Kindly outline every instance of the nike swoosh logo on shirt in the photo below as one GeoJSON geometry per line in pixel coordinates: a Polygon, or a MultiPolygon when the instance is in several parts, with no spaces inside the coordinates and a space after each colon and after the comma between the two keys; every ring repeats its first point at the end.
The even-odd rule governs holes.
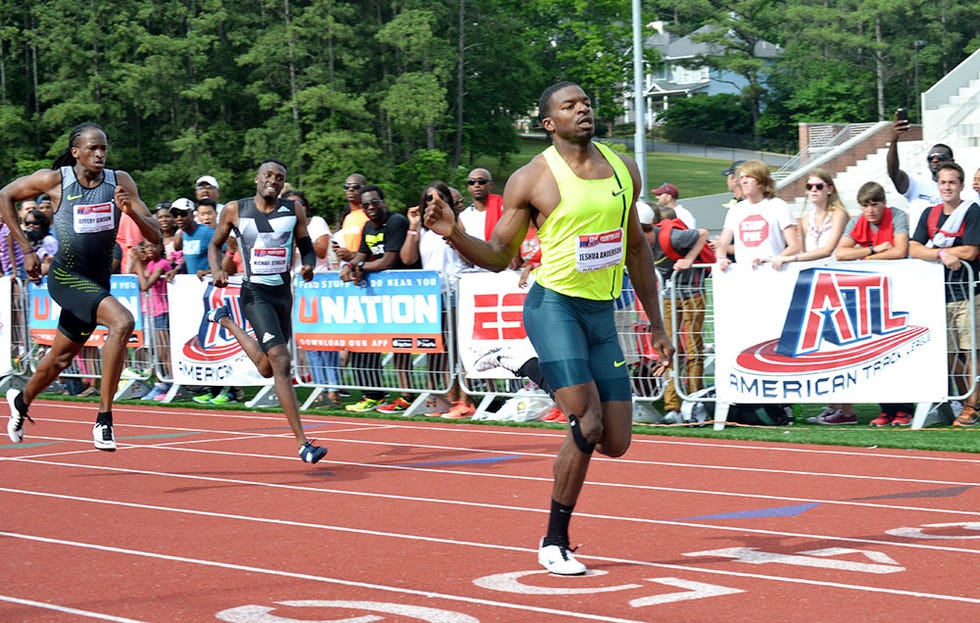
{"type": "Polygon", "coordinates": [[[65,198],[68,200],[73,200],[80,199],[83,195],[81,194],[77,194],[79,195],[69,195],[65,198]]]}
{"type": "Polygon", "coordinates": [[[625,365],[626,361],[625,360],[621,360],[613,363],[613,366],[617,368],[622,366],[625,365]]]}
{"type": "Polygon", "coordinates": [[[622,188],[617,191],[612,191],[612,195],[613,197],[617,197],[623,194],[627,190],[624,188],[622,188]]]}

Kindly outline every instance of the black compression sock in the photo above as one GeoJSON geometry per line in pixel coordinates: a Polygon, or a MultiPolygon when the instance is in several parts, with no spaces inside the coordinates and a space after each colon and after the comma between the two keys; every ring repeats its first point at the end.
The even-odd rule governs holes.
{"type": "Polygon", "coordinates": [[[562,545],[567,547],[569,543],[568,529],[574,506],[566,506],[552,499],[548,525],[548,531],[543,543],[545,546],[552,545],[562,545]]]}
{"type": "Polygon", "coordinates": [[[553,392],[544,377],[540,367],[538,358],[535,357],[525,362],[518,370],[518,374],[527,378],[536,384],[548,394],[553,397],[553,392]]]}
{"type": "Polygon", "coordinates": [[[27,413],[28,407],[24,401],[22,393],[18,393],[14,400],[14,405],[18,412],[23,415],[27,413]]]}
{"type": "Polygon", "coordinates": [[[111,411],[107,412],[99,412],[97,416],[96,425],[112,425],[113,422],[112,413],[111,411]]]}

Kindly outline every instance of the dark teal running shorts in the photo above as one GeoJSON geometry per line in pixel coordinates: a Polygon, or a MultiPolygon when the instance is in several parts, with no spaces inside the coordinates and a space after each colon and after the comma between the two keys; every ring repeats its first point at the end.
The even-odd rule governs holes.
{"type": "Polygon", "coordinates": [[[614,317],[615,301],[598,301],[567,296],[533,284],[525,300],[523,319],[526,331],[538,355],[542,373],[553,390],[595,381],[602,402],[619,401],[632,401],[632,394],[629,373],[620,343],[614,317]]]}

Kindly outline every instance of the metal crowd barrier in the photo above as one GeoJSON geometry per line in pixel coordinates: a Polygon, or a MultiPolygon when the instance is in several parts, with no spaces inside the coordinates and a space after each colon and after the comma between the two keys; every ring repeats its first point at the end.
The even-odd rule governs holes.
{"type": "MultiPolygon", "coordinates": [[[[327,359],[299,350],[294,344],[296,385],[313,389],[302,409],[321,405],[324,391],[376,391],[391,395],[404,394],[413,404],[407,415],[447,409],[448,405],[443,396],[457,380],[465,393],[482,400],[479,407],[486,413],[495,401],[519,397],[528,385],[529,379],[469,379],[462,369],[457,350],[456,324],[449,319],[456,291],[444,293],[444,338],[447,351],[437,354],[325,352],[327,359]]],[[[710,276],[706,276],[703,295],[681,297],[674,277],[662,287],[661,311],[677,350],[668,380],[650,374],[658,359],[651,346],[645,312],[641,309],[627,280],[615,314],[621,344],[631,375],[635,402],[648,404],[661,400],[670,383],[682,400],[715,401],[700,392],[714,385],[714,309],[710,276]]],[[[148,389],[148,379],[172,384],[165,401],[181,397],[170,367],[170,335],[167,327],[157,326],[162,317],[149,312],[148,297],[144,295],[144,344],[128,350],[126,369],[116,398],[135,398],[148,389]]],[[[31,341],[28,316],[30,311],[26,284],[13,277],[10,296],[11,376],[29,376],[48,348],[31,341]]],[[[948,401],[963,400],[977,388],[977,375],[968,372],[977,369],[977,339],[973,332],[969,349],[950,353],[948,401]]],[[[94,388],[102,374],[100,348],[86,346],[62,375],[62,383],[87,382],[94,388]]],[[[275,404],[270,385],[266,385],[248,406],[275,404]]],[[[975,325],[975,276],[971,273],[967,295],[970,320],[975,325]]],[[[912,427],[920,427],[925,423],[931,404],[919,404],[912,427]]],[[[724,426],[724,418],[715,422],[716,429],[724,426]]]]}
{"type": "MultiPolygon", "coordinates": [[[[714,331],[715,309],[711,295],[712,290],[710,272],[704,276],[705,289],[702,297],[678,297],[675,273],[669,283],[665,284],[662,296],[666,322],[676,350],[673,366],[673,385],[681,399],[715,404],[717,414],[713,423],[716,430],[724,429],[729,404],[719,402],[712,393],[706,394],[700,390],[713,388],[715,384],[714,369],[714,331]]],[[[945,401],[941,403],[917,403],[911,427],[915,429],[922,428],[933,416],[950,421],[953,415],[950,405],[953,401],[963,401],[975,391],[980,378],[978,371],[971,375],[970,370],[977,371],[977,336],[974,330],[970,335],[970,345],[968,350],[959,349],[948,353],[948,386],[945,401]]],[[[959,290],[959,296],[966,296],[969,326],[976,327],[976,278],[970,265],[962,262],[962,269],[968,272],[968,286],[964,289],[960,282],[945,282],[944,288],[959,290]]],[[[696,264],[691,269],[708,271],[712,265],[696,264]]],[[[956,333],[955,328],[949,326],[947,313],[947,340],[956,333]]]]}

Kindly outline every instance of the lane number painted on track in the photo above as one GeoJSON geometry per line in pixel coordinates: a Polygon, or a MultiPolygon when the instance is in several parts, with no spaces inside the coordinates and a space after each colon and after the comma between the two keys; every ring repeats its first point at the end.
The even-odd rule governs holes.
{"type": "MultiPolygon", "coordinates": [[[[533,570],[496,574],[476,579],[473,583],[482,588],[506,593],[526,595],[580,595],[606,593],[644,589],[646,585],[633,583],[605,586],[571,587],[537,586],[526,584],[520,580],[532,576],[542,576],[553,577],[547,571],[533,570]]],[[[637,608],[744,592],[743,590],[671,577],[647,578],[646,581],[684,590],[660,594],[629,600],[629,605],[637,608]]],[[[589,578],[605,575],[609,572],[602,570],[589,571],[589,578]]]]}
{"type": "Polygon", "coordinates": [[[750,564],[783,564],[815,568],[833,569],[843,571],[850,571],[874,574],[887,574],[905,571],[905,568],[889,556],[881,552],[870,550],[843,548],[832,548],[804,551],[793,554],[764,552],[752,547],[736,547],[688,553],[683,554],[690,557],[718,557],[731,558],[738,562],[750,564]],[[838,557],[860,555],[871,562],[842,559],[838,557]]]}
{"type": "Polygon", "coordinates": [[[433,608],[381,602],[333,600],[298,600],[277,602],[276,605],[296,608],[343,609],[350,611],[361,611],[366,614],[334,619],[297,619],[280,617],[273,614],[275,607],[248,605],[227,609],[216,614],[216,619],[230,623],[376,623],[383,621],[386,617],[366,613],[372,612],[397,615],[431,623],[479,623],[478,619],[461,613],[433,608]]]}
{"type": "Polygon", "coordinates": [[[980,539],[980,522],[954,522],[950,523],[944,523],[924,524],[919,527],[906,527],[887,530],[886,534],[907,538],[920,539],[935,539],[939,540],[954,539],[980,539]],[[957,534],[957,529],[963,531],[957,534]]]}

